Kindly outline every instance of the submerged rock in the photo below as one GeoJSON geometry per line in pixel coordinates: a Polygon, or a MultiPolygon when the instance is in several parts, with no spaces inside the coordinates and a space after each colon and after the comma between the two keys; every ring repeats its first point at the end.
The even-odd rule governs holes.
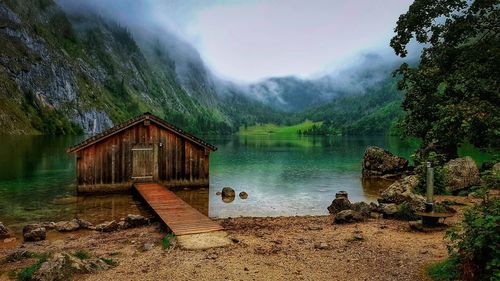
{"type": "Polygon", "coordinates": [[[480,177],[479,170],[475,162],[471,157],[467,156],[468,157],[453,159],[444,165],[444,171],[445,179],[446,191],[451,192],[459,190],[468,188],[472,186],[480,184],[480,177]]]}
{"type": "Polygon", "coordinates": [[[336,193],[336,198],[332,201],[331,205],[327,207],[328,210],[330,214],[335,214],[341,211],[351,209],[351,203],[348,199],[348,193],[344,191],[340,191],[336,193]]]}
{"type": "Polygon", "coordinates": [[[408,168],[408,160],[398,156],[394,155],[390,152],[378,147],[373,146],[369,146],[366,150],[363,158],[362,169],[362,175],[365,177],[390,177],[399,176],[403,174],[408,168]]]}
{"type": "Polygon", "coordinates": [[[401,204],[405,202],[407,203],[412,207],[413,211],[420,211],[424,210],[425,206],[425,198],[421,195],[414,193],[415,188],[418,186],[419,182],[418,176],[412,175],[404,178],[393,183],[386,189],[382,191],[378,200],[381,203],[388,203],[401,204]]]}
{"type": "Polygon", "coordinates": [[[38,241],[45,240],[46,238],[46,229],[40,225],[38,224],[29,224],[31,225],[26,225],[23,229],[23,235],[24,241],[38,241]]]}
{"type": "Polygon", "coordinates": [[[243,191],[244,192],[240,192],[239,195],[239,197],[242,199],[247,199],[248,198],[248,194],[247,193],[243,191]]]}
{"type": "Polygon", "coordinates": [[[11,236],[9,230],[4,226],[2,222],[0,222],[0,239],[10,238],[9,237],[11,236]]]}
{"type": "Polygon", "coordinates": [[[337,224],[345,223],[358,222],[363,220],[364,218],[362,214],[353,210],[343,210],[336,214],[334,219],[334,223],[339,223],[337,224]]]}
{"type": "Polygon", "coordinates": [[[235,193],[234,189],[233,189],[230,187],[224,187],[222,190],[222,194],[221,192],[222,197],[235,197],[235,193]]]}

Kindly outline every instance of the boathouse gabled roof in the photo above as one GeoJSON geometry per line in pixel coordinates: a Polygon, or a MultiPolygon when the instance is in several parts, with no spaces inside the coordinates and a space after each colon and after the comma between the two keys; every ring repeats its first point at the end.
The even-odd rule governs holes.
{"type": "Polygon", "coordinates": [[[134,118],[128,120],[111,128],[89,138],[74,146],[68,148],[66,152],[71,153],[76,152],[89,146],[99,142],[104,139],[138,124],[145,120],[149,120],[159,126],[193,142],[199,145],[214,151],[218,148],[214,146],[191,134],[190,134],[179,128],[148,112],[145,113],[134,118]]]}

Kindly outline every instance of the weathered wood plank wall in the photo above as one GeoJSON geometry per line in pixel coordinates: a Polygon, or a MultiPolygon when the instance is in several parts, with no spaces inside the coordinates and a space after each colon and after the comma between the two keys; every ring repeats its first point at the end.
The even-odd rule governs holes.
{"type": "Polygon", "coordinates": [[[142,180],[131,178],[138,174],[151,172],[152,180],[168,186],[208,185],[209,172],[208,149],[182,137],[153,123],[146,125],[140,123],[125,130],[110,136],[77,152],[77,172],[78,190],[82,192],[103,191],[113,191],[131,188],[132,182],[142,180]],[[141,169],[137,168],[134,172],[134,157],[142,157],[142,161],[138,166],[146,166],[141,169]],[[134,156],[134,152],[138,152],[136,156],[134,156]]]}

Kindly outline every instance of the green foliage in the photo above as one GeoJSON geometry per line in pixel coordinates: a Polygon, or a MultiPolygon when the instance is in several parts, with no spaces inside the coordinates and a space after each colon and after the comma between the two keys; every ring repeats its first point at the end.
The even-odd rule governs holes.
{"type": "Polygon", "coordinates": [[[116,266],[118,264],[115,260],[106,258],[101,258],[101,260],[105,262],[107,264],[111,266],[116,266]]]}
{"type": "Polygon", "coordinates": [[[38,261],[34,264],[25,268],[21,269],[17,274],[17,280],[22,281],[28,281],[32,280],[32,276],[41,266],[46,260],[47,259],[46,255],[42,255],[38,256],[38,261]]]}
{"type": "Polygon", "coordinates": [[[91,255],[88,251],[84,250],[79,250],[74,253],[73,254],[73,255],[81,260],[89,259],[91,256],[91,255]]]}
{"type": "Polygon", "coordinates": [[[391,41],[391,45],[397,54],[403,57],[407,54],[407,46],[414,37],[419,43],[428,44],[421,54],[421,62],[416,68],[403,63],[397,72],[402,78],[397,87],[405,92],[403,104],[406,115],[401,123],[401,127],[406,136],[414,136],[423,140],[421,149],[424,153],[434,151],[448,159],[457,157],[457,146],[466,140],[478,148],[498,148],[500,144],[500,116],[495,112],[499,112],[500,94],[500,26],[497,21],[500,16],[500,7],[497,1],[439,0],[441,1],[415,0],[406,13],[400,16],[395,29],[396,35],[391,41]]]}
{"type": "Polygon", "coordinates": [[[162,243],[163,249],[167,249],[171,247],[172,243],[172,239],[176,238],[174,237],[176,236],[172,233],[168,233],[162,240],[162,243]]]}
{"type": "Polygon", "coordinates": [[[420,177],[419,185],[417,186],[416,190],[418,193],[425,194],[426,190],[427,180],[427,172],[426,163],[430,162],[434,170],[434,194],[445,194],[445,188],[446,184],[445,179],[445,172],[444,168],[445,156],[443,154],[439,154],[433,151],[426,153],[422,153],[422,150],[419,150],[415,156],[414,160],[417,165],[414,170],[414,173],[420,177]]]}
{"type": "Polygon", "coordinates": [[[402,96],[398,95],[396,84],[396,80],[388,78],[375,85],[368,89],[366,93],[362,94],[341,96],[334,98],[332,102],[326,104],[306,111],[305,113],[298,114],[298,118],[320,121],[331,123],[331,128],[337,133],[348,134],[352,135],[359,134],[384,135],[388,133],[392,123],[404,114],[400,105],[402,96]]]}
{"type": "Polygon", "coordinates": [[[499,245],[500,237],[500,199],[494,198],[465,211],[463,221],[457,226],[449,230],[446,235],[450,242],[448,246],[449,255],[451,259],[455,259],[459,267],[461,273],[461,277],[465,280],[499,280],[500,276],[500,249],[499,245]]]}
{"type": "Polygon", "coordinates": [[[327,120],[323,122],[319,125],[313,124],[313,126],[304,130],[299,130],[296,132],[300,135],[340,135],[341,133],[339,129],[337,129],[332,121],[327,120]]]}
{"type": "Polygon", "coordinates": [[[396,219],[410,221],[415,220],[418,218],[412,208],[411,205],[406,202],[404,202],[398,206],[398,209],[394,216],[396,219]]]}
{"type": "Polygon", "coordinates": [[[307,120],[298,124],[287,126],[282,126],[274,124],[259,124],[252,126],[242,126],[239,131],[239,135],[265,135],[269,134],[280,135],[295,135],[299,132],[305,132],[310,130],[313,128],[317,128],[323,125],[319,122],[314,122],[307,120]]]}
{"type": "Polygon", "coordinates": [[[458,267],[458,261],[454,258],[448,258],[446,260],[432,264],[427,268],[427,272],[430,277],[435,281],[454,281],[460,279],[460,273],[458,267]]]}

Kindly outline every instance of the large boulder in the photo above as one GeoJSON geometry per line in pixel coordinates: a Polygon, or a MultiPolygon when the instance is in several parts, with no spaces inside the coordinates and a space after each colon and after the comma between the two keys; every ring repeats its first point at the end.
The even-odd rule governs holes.
{"type": "Polygon", "coordinates": [[[26,225],[23,229],[23,235],[24,241],[38,241],[45,240],[46,238],[46,229],[40,225],[38,224],[29,224],[31,225],[26,225]]]}
{"type": "Polygon", "coordinates": [[[392,153],[381,148],[372,146],[369,146],[366,150],[363,158],[362,169],[362,175],[365,177],[394,177],[402,175],[408,168],[408,161],[401,157],[393,155],[392,153]]]}
{"type": "Polygon", "coordinates": [[[343,191],[340,191],[336,193],[336,198],[332,201],[331,205],[327,207],[328,210],[330,214],[335,214],[341,211],[351,209],[351,203],[348,199],[348,197],[347,192],[343,191]]]}
{"type": "Polygon", "coordinates": [[[65,263],[66,265],[66,260],[65,256],[61,253],[56,253],[50,258],[42,264],[38,270],[32,276],[31,280],[42,281],[64,280],[67,279],[67,275],[64,269],[65,263]]]}
{"type": "Polygon", "coordinates": [[[451,192],[467,188],[476,185],[480,184],[480,176],[478,167],[474,161],[471,157],[467,156],[468,157],[453,159],[444,165],[445,187],[446,191],[451,192]]]}
{"type": "Polygon", "coordinates": [[[411,206],[414,211],[422,211],[425,207],[425,198],[421,195],[414,193],[415,188],[419,185],[419,176],[412,175],[404,178],[393,183],[386,189],[380,192],[380,198],[377,200],[381,203],[388,203],[401,204],[406,202],[411,206]]]}
{"type": "Polygon", "coordinates": [[[0,222],[0,239],[10,238],[9,237],[11,236],[9,230],[4,226],[2,222],[0,222]]]}
{"type": "Polygon", "coordinates": [[[358,222],[363,220],[364,218],[362,214],[353,210],[344,210],[339,212],[335,215],[334,222],[335,223],[340,224],[345,223],[358,222]]]}

